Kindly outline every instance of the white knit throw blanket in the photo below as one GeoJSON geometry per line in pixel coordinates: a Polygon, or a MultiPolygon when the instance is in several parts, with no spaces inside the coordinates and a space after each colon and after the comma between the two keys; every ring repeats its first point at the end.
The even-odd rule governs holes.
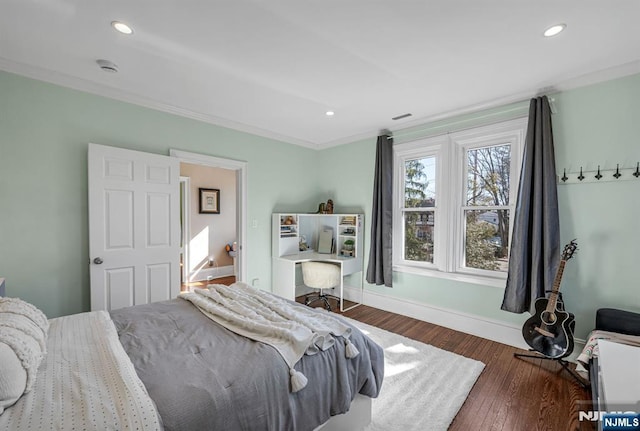
{"type": "Polygon", "coordinates": [[[599,330],[595,330],[590,333],[587,341],[580,355],[575,359],[586,367],[592,358],[599,356],[599,351],[598,340],[602,339],[633,346],[640,346],[640,336],[629,335],[606,331],[599,330]]]}
{"type": "Polygon", "coordinates": [[[245,337],[271,345],[278,351],[290,369],[292,392],[296,392],[306,386],[307,380],[302,374],[294,369],[294,365],[301,359],[304,354],[311,355],[330,348],[334,345],[335,339],[331,336],[342,337],[346,346],[346,355],[350,358],[357,356],[358,352],[356,348],[350,341],[351,327],[327,312],[297,305],[278,297],[251,287],[244,283],[238,282],[230,286],[220,285],[209,285],[207,289],[196,289],[192,292],[183,294],[180,297],[191,302],[206,316],[230,330],[245,337]]]}
{"type": "Polygon", "coordinates": [[[46,352],[46,345],[49,323],[45,315],[33,305],[17,298],[0,298],[0,342],[4,343],[14,350],[27,374],[27,380],[25,392],[29,392],[34,383],[38,368],[46,352]]]}

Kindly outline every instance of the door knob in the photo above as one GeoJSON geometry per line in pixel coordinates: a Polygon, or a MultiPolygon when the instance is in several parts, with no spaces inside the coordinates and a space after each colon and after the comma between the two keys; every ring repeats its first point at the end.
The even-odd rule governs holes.
{"type": "Polygon", "coordinates": [[[96,264],[98,264],[98,265],[103,263],[103,262],[102,258],[98,257],[97,257],[92,261],[96,264]]]}

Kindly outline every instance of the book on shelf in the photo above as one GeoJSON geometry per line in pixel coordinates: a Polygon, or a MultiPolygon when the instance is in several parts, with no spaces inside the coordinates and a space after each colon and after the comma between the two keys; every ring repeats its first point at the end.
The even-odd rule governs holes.
{"type": "Polygon", "coordinates": [[[356,221],[356,217],[354,216],[343,216],[341,220],[341,224],[346,225],[355,225],[356,221]]]}

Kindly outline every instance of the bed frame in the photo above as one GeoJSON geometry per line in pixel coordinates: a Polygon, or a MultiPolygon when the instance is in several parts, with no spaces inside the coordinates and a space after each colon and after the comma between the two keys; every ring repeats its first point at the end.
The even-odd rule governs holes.
{"type": "Polygon", "coordinates": [[[350,409],[347,413],[331,417],[331,419],[315,429],[314,431],[344,431],[342,430],[362,431],[371,422],[372,414],[372,399],[368,397],[358,394],[351,404],[350,409]]]}

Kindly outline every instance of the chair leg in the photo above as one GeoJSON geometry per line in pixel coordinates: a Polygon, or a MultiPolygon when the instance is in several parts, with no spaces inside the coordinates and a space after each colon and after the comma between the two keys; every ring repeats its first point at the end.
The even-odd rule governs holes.
{"type": "Polygon", "coordinates": [[[325,304],[325,309],[326,307],[327,311],[332,311],[331,306],[327,296],[326,295],[322,295],[322,298],[325,304]]]}
{"type": "Polygon", "coordinates": [[[318,300],[323,299],[317,295],[306,296],[304,304],[307,305],[307,306],[318,300]]]}
{"type": "Polygon", "coordinates": [[[324,308],[329,311],[333,311],[331,305],[329,301],[330,295],[325,295],[320,288],[319,293],[315,293],[307,294],[303,303],[308,306],[316,301],[321,300],[324,302],[324,308]]]}

